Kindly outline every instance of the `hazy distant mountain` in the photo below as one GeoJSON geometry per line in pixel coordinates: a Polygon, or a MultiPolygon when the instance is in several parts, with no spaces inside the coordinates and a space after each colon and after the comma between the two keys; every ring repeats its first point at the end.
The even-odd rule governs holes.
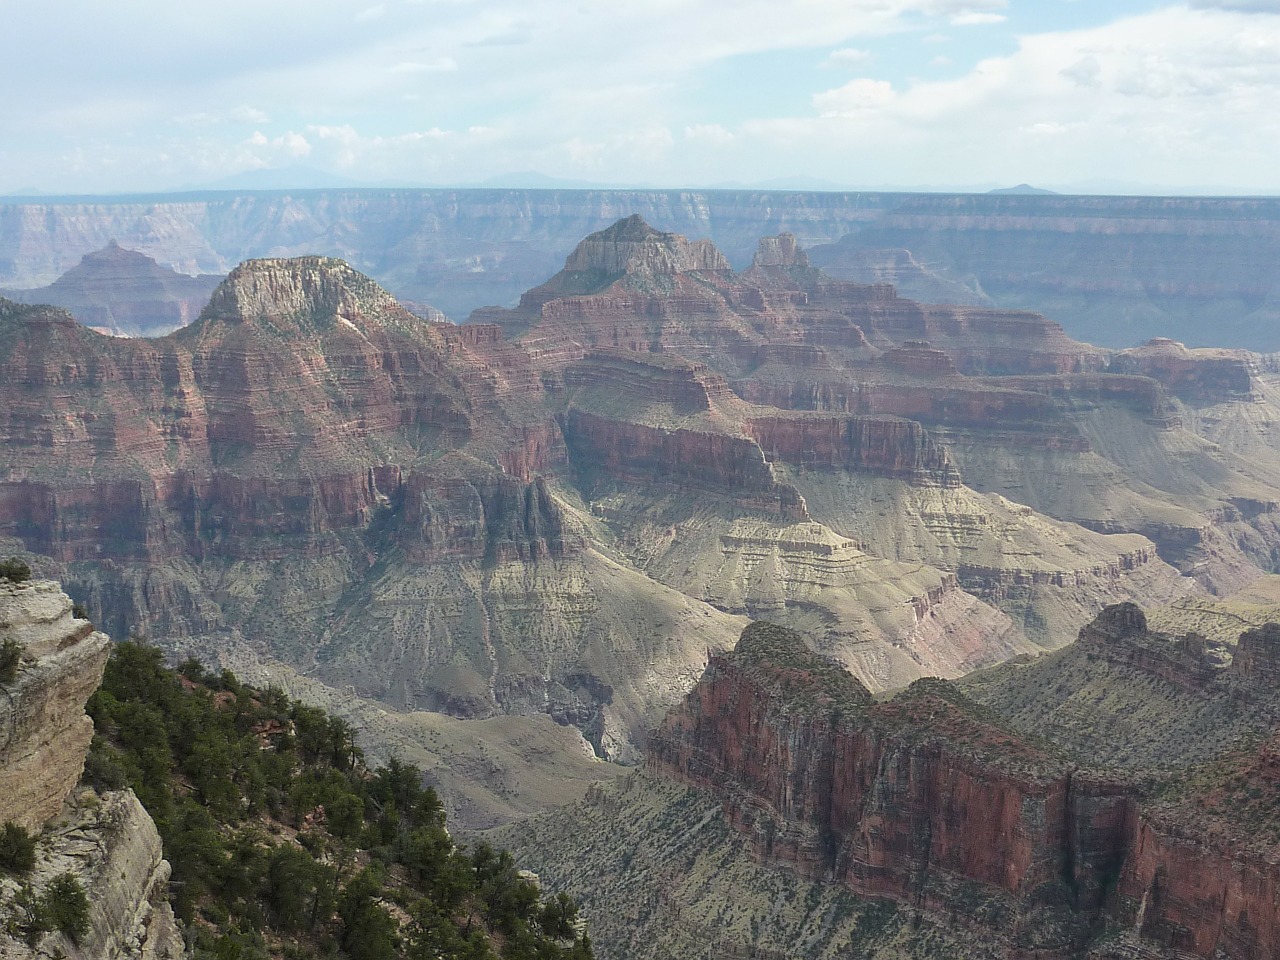
{"type": "Polygon", "coordinates": [[[568,178],[555,177],[535,171],[522,171],[500,174],[477,182],[474,186],[482,188],[525,189],[617,189],[618,185],[568,178]]]}
{"type": "Polygon", "coordinates": [[[188,276],[163,266],[144,254],[123,248],[113,239],[104,249],[86,254],[80,262],[51,285],[33,289],[0,291],[0,296],[22,303],[55,305],[67,310],[83,324],[107,333],[126,336],[159,336],[184,326],[196,318],[222,278],[216,275],[188,276]]]}
{"type": "Polygon", "coordinates": [[[996,195],[1044,196],[1049,196],[1058,195],[1057,191],[1036,187],[1023,183],[1013,187],[1003,188],[996,188],[988,191],[989,194],[996,195]]]}
{"type": "Polygon", "coordinates": [[[247,170],[203,184],[192,185],[186,188],[192,191],[282,190],[356,188],[370,185],[369,183],[309,166],[293,165],[287,167],[247,170]]]}

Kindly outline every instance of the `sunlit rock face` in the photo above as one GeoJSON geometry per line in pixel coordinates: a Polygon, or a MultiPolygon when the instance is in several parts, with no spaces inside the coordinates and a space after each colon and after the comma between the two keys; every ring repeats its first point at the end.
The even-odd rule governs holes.
{"type": "MultiPolygon", "coordinates": [[[[758,622],[747,628],[734,651],[714,657],[699,683],[653,737],[648,754],[650,770],[712,792],[721,800],[727,821],[745,835],[760,860],[786,864],[806,877],[843,883],[860,894],[888,898],[960,924],[986,928],[1009,956],[1068,958],[1111,955],[1095,939],[1106,922],[1132,932],[1134,955],[1262,960],[1280,944],[1274,833],[1260,839],[1223,831],[1222,822],[1196,823],[1194,797],[1149,799],[1140,780],[1090,769],[1017,734],[997,716],[942,681],[921,681],[888,701],[877,702],[857,680],[808,649],[798,633],[758,622]]],[[[1096,643],[1144,633],[1140,609],[1125,605],[1109,608],[1082,633],[1082,642],[1096,643]]],[[[1238,757],[1242,777],[1259,786],[1277,775],[1274,742],[1238,757]]]]}
{"type": "MultiPolygon", "coordinates": [[[[84,707],[101,682],[111,640],[73,612],[73,603],[55,581],[35,581],[17,584],[0,579],[0,641],[15,643],[21,652],[14,679],[3,685],[0,719],[7,734],[0,748],[0,823],[15,823],[42,837],[37,865],[25,879],[38,894],[55,876],[71,872],[90,893],[89,929],[75,940],[57,932],[43,934],[35,945],[0,933],[0,956],[10,960],[62,955],[73,960],[112,957],[178,958],[186,953],[168,901],[169,865],[164,859],[156,826],[131,790],[97,794],[77,788],[95,728],[84,707]]],[[[0,879],[6,899],[17,889],[16,880],[0,879]]]]}

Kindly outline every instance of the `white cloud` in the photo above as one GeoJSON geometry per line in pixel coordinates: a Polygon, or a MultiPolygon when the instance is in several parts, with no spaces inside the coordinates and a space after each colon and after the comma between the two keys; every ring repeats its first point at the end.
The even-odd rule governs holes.
{"type": "MultiPolygon", "coordinates": [[[[1009,180],[1001,165],[1063,178],[1160,176],[1258,185],[1277,182],[1280,33],[1279,0],[1189,0],[1092,29],[1023,36],[1016,50],[942,81],[877,77],[881,46],[892,33],[912,44],[947,44],[962,26],[997,22],[1009,14],[1008,0],[741,0],[728,17],[722,0],[625,0],[610,4],[563,0],[360,0],[225,0],[217,6],[129,0],[83,5],[67,24],[55,4],[13,0],[0,120],[6,131],[4,174],[16,184],[62,189],[147,189],[205,180],[297,155],[366,180],[465,182],[526,168],[599,180],[666,183],[762,180],[797,171],[838,181],[925,183],[1009,180]],[[764,70],[728,89],[720,65],[792,50],[846,73],[764,70]]],[[[995,30],[965,32],[964,63],[995,30]]],[[[939,51],[923,47],[922,65],[939,51]]]]}
{"type": "Polygon", "coordinates": [[[716,146],[726,146],[734,142],[736,136],[724,126],[717,124],[698,124],[685,127],[683,133],[686,140],[694,142],[699,142],[716,146]]]}
{"type": "Polygon", "coordinates": [[[1060,72],[1062,76],[1072,80],[1083,87],[1098,88],[1101,83],[1102,66],[1098,58],[1092,54],[1087,54],[1075,62],[1064,68],[1060,72]]]}
{"type": "Polygon", "coordinates": [[[815,95],[813,99],[815,107],[823,117],[854,117],[887,106],[895,100],[896,93],[888,81],[860,78],[851,81],[838,88],[815,95]]]}
{"type": "Polygon", "coordinates": [[[838,67],[847,67],[859,65],[865,63],[873,58],[873,54],[869,50],[851,47],[834,50],[823,63],[827,66],[838,67]]]}
{"type": "Polygon", "coordinates": [[[270,123],[270,117],[265,111],[248,105],[241,105],[232,109],[228,113],[228,118],[235,122],[258,125],[270,123]]]}
{"type": "Polygon", "coordinates": [[[296,159],[308,156],[312,151],[312,145],[302,134],[292,131],[272,138],[257,130],[244,142],[253,148],[266,148],[258,152],[257,156],[262,160],[280,156],[296,159]]]}
{"type": "Polygon", "coordinates": [[[799,156],[822,148],[855,156],[880,183],[1005,181],[1035,169],[1039,180],[1053,182],[1102,178],[1153,183],[1279,185],[1274,157],[1280,154],[1280,119],[1273,107],[1280,98],[1280,18],[1260,18],[1237,12],[1172,7],[1092,29],[1026,36],[1012,55],[984,60],[962,77],[943,81],[917,81],[897,89],[882,81],[863,78],[814,96],[815,117],[755,122],[745,126],[752,137],[799,156]],[[874,161],[864,146],[875,144],[874,161]]]}

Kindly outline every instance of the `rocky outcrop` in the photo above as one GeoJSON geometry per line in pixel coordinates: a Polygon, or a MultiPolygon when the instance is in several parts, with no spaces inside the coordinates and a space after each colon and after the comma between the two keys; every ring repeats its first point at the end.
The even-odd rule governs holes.
{"type": "Polygon", "coordinates": [[[1241,350],[1204,349],[1188,350],[1182,343],[1166,338],[1154,338],[1141,347],[1119,352],[1111,358],[1108,370],[1119,373],[1139,374],[1157,380],[1172,394],[1194,404],[1207,404],[1240,399],[1248,400],[1255,391],[1254,377],[1258,368],[1255,356],[1241,350]]]}
{"type": "Polygon", "coordinates": [[[570,409],[562,428],[572,457],[593,473],[626,483],[665,482],[684,488],[724,491],[739,502],[793,522],[808,519],[804,501],[792,487],[778,482],[759,444],[750,438],[679,428],[674,430],[604,418],[578,409],[570,409]]]}
{"type": "Polygon", "coordinates": [[[73,616],[71,601],[53,581],[17,585],[0,578],[0,641],[14,641],[23,651],[15,680],[0,689],[0,727],[4,730],[0,756],[0,822],[12,821],[36,832],[62,809],[63,801],[80,778],[94,726],[83,710],[89,697],[100,684],[110,641],[87,621],[73,616]]]}
{"type": "MultiPolygon", "coordinates": [[[[1073,958],[1085,955],[1097,934],[1113,923],[1136,932],[1138,955],[1262,960],[1275,954],[1280,919],[1275,908],[1280,872],[1275,856],[1242,847],[1175,815],[1167,802],[1151,803],[1138,783],[1089,771],[1024,739],[943,681],[922,680],[887,702],[874,702],[864,687],[834,664],[808,651],[798,634],[761,622],[747,627],[734,653],[713,657],[701,681],[650,741],[650,768],[718,794],[729,822],[747,835],[758,858],[789,864],[807,877],[839,881],[861,894],[884,897],[990,930],[1010,957],[1073,958]]],[[[1099,635],[1142,629],[1140,610],[1113,607],[1093,626],[1099,635]]],[[[1251,771],[1269,770],[1266,749],[1251,771]]]]}
{"type": "Polygon", "coordinates": [[[1081,629],[1077,643],[1088,653],[1105,658],[1113,663],[1129,667],[1188,691],[1206,691],[1218,679],[1223,677],[1231,658],[1227,648],[1196,634],[1189,634],[1177,638],[1149,631],[1142,610],[1134,603],[1122,603],[1105,609],[1095,620],[1081,629]]]}
{"type": "Polygon", "coordinates": [[[965,915],[993,897],[1002,904],[988,921],[1019,950],[1044,951],[1041,956],[1066,956],[1083,945],[1088,925],[1072,922],[1075,912],[1097,912],[1120,862],[1133,813],[1133,788],[1090,776],[1024,742],[940,681],[921,681],[888,703],[876,704],[857,680],[807,650],[797,634],[760,622],[747,629],[733,654],[715,657],[685,704],[671,713],[649,747],[651,768],[720,793],[729,821],[748,835],[759,857],[791,863],[805,876],[837,880],[864,894],[889,897],[933,911],[965,915]],[[1049,908],[1037,918],[1035,901],[1049,908]]]}
{"type": "Polygon", "coordinates": [[[411,478],[402,492],[403,504],[399,533],[406,553],[419,562],[450,559],[479,560],[489,563],[563,558],[582,546],[582,538],[569,530],[564,515],[541,478],[525,483],[511,477],[492,475],[448,479],[419,474],[411,478]]]}
{"type": "Polygon", "coordinates": [[[728,260],[708,241],[689,241],[679,234],[661,232],[652,228],[636,213],[606,229],[593,234],[581,241],[566,261],[564,270],[569,273],[651,277],[662,274],[674,274],[693,271],[726,271],[731,269],[728,260]]]}
{"type": "Polygon", "coordinates": [[[784,233],[777,236],[761,238],[752,261],[752,267],[763,268],[777,267],[786,268],[806,268],[810,266],[807,255],[799,248],[795,234],[784,233]]]}
{"type": "Polygon", "coordinates": [[[160,336],[187,325],[196,318],[221,280],[221,275],[189,276],[160,265],[151,257],[122,247],[113,239],[103,249],[86,254],[79,264],[69,270],[49,286],[34,289],[0,291],[0,295],[16,301],[31,304],[49,304],[68,310],[82,323],[101,332],[127,336],[160,336]]]}
{"type": "Polygon", "coordinates": [[[1231,662],[1231,674],[1242,683],[1273,694],[1280,691],[1280,624],[1269,623],[1261,627],[1248,630],[1241,634],[1231,662]]]}
{"type": "MultiPolygon", "coordinates": [[[[19,584],[0,579],[0,640],[16,642],[23,650],[15,680],[0,689],[5,738],[0,750],[0,822],[15,822],[43,835],[38,865],[26,880],[38,894],[53,878],[70,872],[90,894],[89,932],[75,940],[56,932],[46,934],[35,947],[0,934],[0,956],[8,960],[60,956],[73,960],[105,960],[122,957],[156,960],[184,956],[185,948],[167,899],[169,870],[155,825],[132,791],[75,793],[93,733],[93,723],[85,712],[85,703],[101,682],[110,639],[73,614],[71,600],[51,580],[19,584]]],[[[17,888],[16,880],[0,880],[6,899],[17,888]]]]}
{"type": "Polygon", "coordinates": [[[945,449],[936,443],[917,421],[884,418],[776,416],[749,420],[746,430],[760,445],[769,461],[777,460],[808,469],[828,467],[905,480],[912,485],[957,488],[962,485],[959,473],[950,462],[945,449]]]}
{"type": "Polygon", "coordinates": [[[70,801],[63,815],[44,838],[45,853],[29,880],[37,891],[56,876],[70,873],[89,894],[88,931],[76,940],[55,931],[45,935],[33,949],[21,941],[0,937],[0,957],[4,960],[30,960],[59,956],[72,960],[177,960],[187,955],[184,940],[168,900],[169,863],[164,858],[157,827],[132,791],[109,792],[100,796],[90,791],[70,801]]]}

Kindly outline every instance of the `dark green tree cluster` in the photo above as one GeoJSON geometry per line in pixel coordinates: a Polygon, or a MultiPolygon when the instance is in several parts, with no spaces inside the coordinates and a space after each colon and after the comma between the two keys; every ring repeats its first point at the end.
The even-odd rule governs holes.
{"type": "Polygon", "coordinates": [[[23,939],[30,946],[35,946],[46,933],[57,930],[76,942],[88,931],[90,907],[87,894],[82,883],[73,873],[63,873],[53,878],[41,893],[37,893],[30,883],[22,883],[11,901],[5,904],[3,930],[6,935],[23,939]]]}
{"type": "Polygon", "coordinates": [[[31,576],[31,569],[25,562],[18,558],[11,557],[0,561],[0,580],[6,580],[13,583],[23,583],[29,580],[31,576]]]}
{"type": "Polygon", "coordinates": [[[279,691],[251,689],[229,672],[209,675],[194,661],[170,671],[157,650],[135,641],[115,647],[102,686],[88,704],[97,730],[85,775],[97,788],[132,786],[158,825],[173,872],[173,905],[191,933],[195,957],[223,960],[253,960],[270,956],[319,956],[357,960],[497,960],[591,960],[591,947],[568,896],[547,897],[518,871],[510,856],[483,845],[464,850],[448,834],[441,802],[413,766],[396,761],[376,770],[367,769],[348,723],[290,699],[279,691]]]}

